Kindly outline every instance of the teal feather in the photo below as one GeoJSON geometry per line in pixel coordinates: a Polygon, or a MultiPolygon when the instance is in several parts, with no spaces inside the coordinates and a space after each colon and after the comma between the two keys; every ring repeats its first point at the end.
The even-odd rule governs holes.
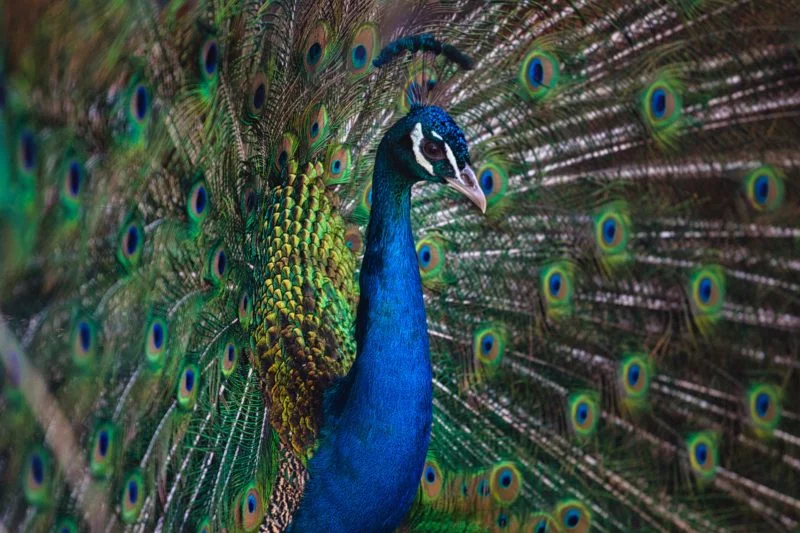
{"type": "MultiPolygon", "coordinates": [[[[800,117],[800,5],[790,0],[512,1],[508,0],[264,2],[58,0],[7,4],[0,15],[0,470],[0,530],[282,531],[309,509],[326,509],[306,523],[334,531],[795,531],[800,525],[800,384],[798,376],[800,206],[798,200],[800,117]],[[411,434],[408,427],[384,440],[371,432],[347,474],[329,458],[348,455],[330,444],[342,403],[363,406],[342,380],[367,347],[421,338],[426,323],[431,368],[433,396],[359,418],[360,427],[390,427],[403,413],[430,414],[430,444],[423,430],[404,468],[384,467],[407,450],[383,448],[411,434]],[[418,159],[410,134],[393,140],[400,153],[387,158],[377,148],[395,123],[431,104],[443,108],[456,127],[420,118],[424,142],[442,136],[460,167],[469,164],[487,205],[483,216],[460,193],[433,182],[413,187],[409,223],[413,238],[399,251],[408,295],[359,265],[376,241],[366,229],[391,191],[372,173],[389,162],[397,179],[443,181],[452,167],[448,157],[418,159]],[[357,325],[357,307],[380,315],[373,302],[393,287],[395,303],[423,302],[388,318],[379,332],[357,325]],[[410,509],[374,502],[374,495],[403,493],[410,509]],[[346,503],[320,507],[320,495],[348,495],[346,503]]],[[[368,390],[424,375],[404,368],[409,359],[370,348],[393,368],[378,367],[368,390]]]]}

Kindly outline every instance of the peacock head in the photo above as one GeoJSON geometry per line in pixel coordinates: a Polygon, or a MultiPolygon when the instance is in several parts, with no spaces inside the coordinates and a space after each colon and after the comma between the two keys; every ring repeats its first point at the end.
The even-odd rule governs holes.
{"type": "Polygon", "coordinates": [[[446,184],[471,200],[485,213],[486,207],[486,198],[471,167],[467,142],[463,133],[452,118],[441,108],[434,106],[415,106],[407,115],[390,128],[386,135],[391,158],[402,174],[414,183],[421,181],[446,184]]]}
{"type": "MultiPolygon", "coordinates": [[[[389,157],[403,176],[413,183],[422,181],[446,184],[467,197],[485,213],[487,200],[471,168],[468,147],[464,134],[451,117],[440,107],[422,104],[425,91],[412,92],[411,111],[388,130],[381,144],[389,151],[389,157]]],[[[443,56],[445,60],[454,63],[467,71],[473,67],[472,59],[452,45],[439,41],[431,34],[426,33],[401,37],[387,44],[373,63],[375,67],[382,68],[409,53],[425,52],[443,56]]]]}

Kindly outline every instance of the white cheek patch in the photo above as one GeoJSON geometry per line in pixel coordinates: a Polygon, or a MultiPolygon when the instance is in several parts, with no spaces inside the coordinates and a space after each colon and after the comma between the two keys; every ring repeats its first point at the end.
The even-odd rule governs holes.
{"type": "Polygon", "coordinates": [[[445,146],[446,154],[447,158],[453,168],[454,176],[457,180],[460,175],[460,171],[458,167],[456,159],[452,150],[449,145],[445,141],[445,146]]]}
{"type": "Polygon", "coordinates": [[[421,123],[417,122],[410,135],[412,143],[412,147],[417,163],[433,176],[434,172],[433,165],[426,159],[422,153],[421,148],[422,141],[424,140],[424,135],[422,129],[421,123]]]}

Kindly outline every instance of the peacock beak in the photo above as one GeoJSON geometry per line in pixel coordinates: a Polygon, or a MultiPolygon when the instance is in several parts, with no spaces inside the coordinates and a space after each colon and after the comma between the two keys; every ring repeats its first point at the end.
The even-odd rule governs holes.
{"type": "Polygon", "coordinates": [[[485,214],[487,204],[485,195],[478,183],[474,172],[469,166],[465,166],[455,178],[446,179],[446,183],[452,188],[464,195],[480,208],[481,212],[485,214]]]}

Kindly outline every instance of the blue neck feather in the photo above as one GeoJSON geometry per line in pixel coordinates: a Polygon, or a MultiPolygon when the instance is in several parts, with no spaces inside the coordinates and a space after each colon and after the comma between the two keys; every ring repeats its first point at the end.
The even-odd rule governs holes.
{"type": "Polygon", "coordinates": [[[413,182],[398,172],[389,157],[388,139],[384,138],[378,150],[373,177],[373,202],[360,278],[360,299],[356,321],[357,357],[351,371],[326,398],[325,417],[320,445],[309,464],[310,479],[301,506],[293,520],[292,532],[326,531],[371,532],[392,531],[402,520],[415,497],[428,446],[432,414],[432,375],[421,283],[410,222],[410,199],[413,182]]]}

